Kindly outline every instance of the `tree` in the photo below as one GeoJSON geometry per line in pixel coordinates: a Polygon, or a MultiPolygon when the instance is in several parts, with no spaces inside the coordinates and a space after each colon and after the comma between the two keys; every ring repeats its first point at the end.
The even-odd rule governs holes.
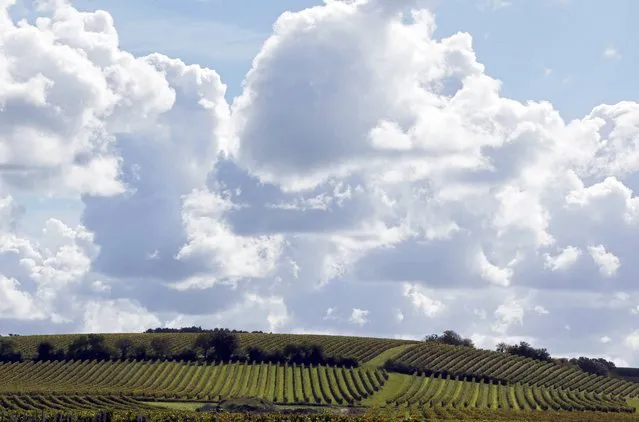
{"type": "Polygon", "coordinates": [[[250,361],[257,362],[263,362],[265,359],[267,355],[261,348],[254,346],[252,346],[247,348],[246,353],[247,351],[247,356],[250,361]]]}
{"type": "Polygon", "coordinates": [[[474,348],[475,346],[473,342],[470,338],[466,338],[464,339],[463,339],[461,344],[460,345],[465,347],[474,348]]]}
{"type": "Polygon", "coordinates": [[[441,336],[434,334],[429,335],[424,337],[423,341],[428,342],[433,342],[431,341],[439,342],[445,344],[474,348],[474,344],[470,338],[464,338],[459,334],[453,330],[445,330],[441,336]]]}
{"type": "Polygon", "coordinates": [[[194,361],[198,358],[197,354],[195,350],[188,348],[184,348],[181,352],[172,354],[171,358],[178,361],[194,361]]]}
{"type": "Polygon", "coordinates": [[[283,350],[283,355],[286,360],[291,363],[295,363],[299,364],[303,362],[305,355],[303,346],[298,345],[294,344],[287,344],[283,350]]]}
{"type": "Polygon", "coordinates": [[[133,342],[131,339],[127,338],[121,338],[116,341],[116,346],[120,352],[120,358],[124,360],[125,359],[127,359],[129,351],[133,346],[133,342]]]}
{"type": "Polygon", "coordinates": [[[11,339],[0,338],[0,361],[8,362],[21,361],[22,357],[21,353],[15,350],[15,344],[11,339]]]}
{"type": "Polygon", "coordinates": [[[505,343],[503,342],[499,342],[496,347],[496,351],[502,353],[506,353],[509,346],[505,343]]]}
{"type": "Polygon", "coordinates": [[[148,347],[144,344],[137,344],[133,349],[133,358],[137,360],[146,360],[148,356],[148,347]]]}
{"type": "Polygon", "coordinates": [[[194,349],[200,349],[203,351],[205,360],[209,360],[209,354],[213,348],[213,343],[214,333],[210,332],[204,333],[198,335],[195,340],[194,345],[194,349]]]}
{"type": "Polygon", "coordinates": [[[309,364],[317,365],[324,362],[325,359],[323,346],[319,344],[314,344],[310,346],[310,348],[308,356],[309,364]]]}
{"type": "Polygon", "coordinates": [[[534,359],[548,362],[552,361],[551,357],[547,349],[543,348],[535,348],[525,341],[521,341],[518,345],[506,345],[505,351],[510,354],[522,356],[527,357],[534,359]]]}
{"type": "Polygon", "coordinates": [[[455,345],[460,345],[463,341],[463,339],[461,335],[456,332],[452,330],[445,330],[441,336],[440,335],[439,341],[446,344],[455,345]]]}
{"type": "Polygon", "coordinates": [[[36,360],[41,360],[46,361],[51,359],[51,357],[54,353],[54,347],[52,343],[45,341],[41,342],[40,342],[37,349],[37,353],[36,360]]]}
{"type": "Polygon", "coordinates": [[[151,340],[150,346],[153,351],[155,356],[159,358],[165,357],[168,353],[170,349],[171,343],[169,339],[165,337],[156,337],[151,340]]]}
{"type": "Polygon", "coordinates": [[[39,343],[37,350],[37,354],[35,360],[47,361],[60,360],[64,359],[65,354],[63,349],[54,350],[54,346],[51,342],[43,341],[39,343]]]}
{"type": "Polygon", "coordinates": [[[615,368],[615,364],[602,358],[595,358],[579,357],[578,359],[570,358],[570,363],[578,366],[582,371],[599,375],[603,375],[605,376],[609,375],[611,370],[615,368]]]}
{"type": "Polygon", "coordinates": [[[439,336],[436,334],[431,334],[424,337],[423,341],[427,342],[432,341],[437,341],[439,340],[439,336]]]}
{"type": "Polygon", "coordinates": [[[199,334],[194,343],[195,348],[203,349],[205,359],[209,360],[214,359],[224,361],[230,360],[233,355],[236,354],[239,347],[239,342],[237,336],[229,331],[225,330],[213,330],[215,331],[199,334]]]}
{"type": "Polygon", "coordinates": [[[239,347],[239,342],[238,337],[234,334],[227,332],[220,331],[214,334],[213,348],[217,359],[224,361],[230,360],[234,354],[236,354],[239,347]]]}
{"type": "Polygon", "coordinates": [[[72,359],[93,359],[102,360],[109,359],[115,354],[106,344],[103,336],[95,334],[89,334],[76,337],[69,346],[68,349],[67,356],[72,359]]]}

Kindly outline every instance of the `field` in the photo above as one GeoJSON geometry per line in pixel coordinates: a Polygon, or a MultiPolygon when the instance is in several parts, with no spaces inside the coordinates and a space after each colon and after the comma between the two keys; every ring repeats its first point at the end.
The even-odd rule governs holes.
{"type": "MultiPolygon", "coordinates": [[[[41,415],[73,414],[78,417],[102,410],[110,410],[109,420],[212,420],[214,416],[221,420],[387,420],[391,419],[438,420],[586,421],[590,420],[623,421],[639,421],[636,408],[639,403],[639,385],[621,378],[590,375],[572,366],[547,363],[500,353],[435,343],[371,338],[261,334],[239,334],[241,348],[258,346],[266,350],[278,350],[289,344],[322,344],[328,353],[357,359],[361,365],[354,367],[285,363],[236,361],[214,362],[160,359],[152,360],[87,360],[39,361],[28,359],[21,362],[0,363],[0,406],[5,413],[41,415]],[[221,406],[235,401],[254,400],[268,404],[268,412],[248,417],[244,414],[193,412],[205,403],[221,406]],[[384,363],[389,359],[402,364],[406,371],[400,372],[385,369],[384,363]],[[309,419],[297,419],[304,412],[309,419]]],[[[180,351],[192,345],[196,334],[173,333],[169,334],[105,334],[106,344],[115,344],[118,338],[129,337],[139,344],[161,336],[171,339],[171,350],[180,351]]],[[[62,348],[73,340],[73,335],[14,337],[15,345],[27,356],[35,356],[38,343],[44,339],[62,348]]]]}
{"type": "MultiPolygon", "coordinates": [[[[405,344],[417,344],[418,342],[407,340],[318,335],[272,334],[254,333],[237,333],[241,349],[245,349],[252,346],[260,347],[265,350],[269,351],[281,349],[287,344],[293,343],[300,344],[309,344],[318,343],[323,345],[325,354],[353,358],[363,362],[373,358],[388,349],[405,344]]],[[[197,337],[197,333],[157,333],[151,334],[138,333],[134,334],[103,334],[106,345],[116,349],[116,343],[119,339],[126,338],[132,340],[134,345],[144,345],[149,347],[153,338],[165,338],[170,341],[170,353],[177,353],[190,347],[197,337]]],[[[43,341],[51,342],[57,348],[66,349],[76,336],[72,334],[65,334],[61,335],[41,335],[12,337],[17,349],[26,358],[36,357],[38,344],[43,341]]]]}
{"type": "Polygon", "coordinates": [[[223,398],[252,397],[267,399],[276,403],[348,404],[360,401],[379,390],[388,376],[384,371],[367,367],[351,369],[323,366],[310,367],[290,365],[233,363],[229,364],[196,364],[164,361],[133,362],[129,361],[80,361],[76,362],[35,362],[7,363],[0,365],[0,392],[5,394],[25,392],[42,394],[63,393],[124,394],[147,400],[164,399],[207,401],[218,401],[223,398]]]}
{"type": "Polygon", "coordinates": [[[417,371],[433,371],[458,375],[465,375],[506,382],[513,384],[518,383],[568,389],[579,391],[598,392],[610,394],[635,397],[639,395],[639,384],[618,378],[588,374],[573,366],[544,363],[528,358],[509,355],[490,351],[476,350],[470,348],[431,343],[424,343],[406,349],[400,354],[394,358],[397,362],[407,365],[417,371]]]}

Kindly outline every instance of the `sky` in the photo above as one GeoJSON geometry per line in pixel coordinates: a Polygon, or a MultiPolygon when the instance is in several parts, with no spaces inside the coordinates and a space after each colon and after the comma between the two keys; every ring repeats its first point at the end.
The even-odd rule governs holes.
{"type": "Polygon", "coordinates": [[[292,333],[320,333],[416,339],[451,328],[485,348],[524,340],[555,355],[606,357],[621,366],[639,365],[639,262],[634,259],[639,246],[639,61],[639,30],[630,21],[639,11],[636,0],[356,0],[352,1],[270,0],[76,0],[0,0],[0,333],[139,332],[152,327],[204,326],[292,333]]]}

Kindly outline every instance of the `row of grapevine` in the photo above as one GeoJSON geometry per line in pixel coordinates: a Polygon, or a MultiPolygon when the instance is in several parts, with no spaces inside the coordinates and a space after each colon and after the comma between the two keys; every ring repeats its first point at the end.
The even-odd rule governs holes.
{"type": "MultiPolygon", "coordinates": [[[[345,336],[282,334],[248,333],[237,333],[241,349],[246,349],[252,346],[259,347],[267,351],[281,350],[288,344],[319,344],[323,346],[326,355],[331,355],[352,358],[362,362],[370,359],[388,349],[404,344],[417,342],[410,340],[387,339],[345,336]]],[[[170,353],[178,353],[185,349],[191,348],[198,334],[194,333],[140,333],[138,334],[103,334],[106,345],[115,348],[118,340],[124,338],[132,340],[134,346],[143,345],[150,347],[150,343],[153,338],[163,337],[168,339],[171,345],[170,353]]],[[[36,357],[38,344],[43,341],[51,342],[56,349],[61,348],[66,350],[77,335],[70,334],[62,335],[46,335],[18,336],[12,338],[18,351],[26,358],[36,357]]]]}
{"type": "Polygon", "coordinates": [[[100,409],[141,411],[146,410],[155,410],[158,408],[128,397],[116,395],[84,395],[40,394],[4,394],[0,396],[0,407],[8,410],[29,412],[30,411],[60,411],[79,410],[94,411],[100,409]]]}
{"type": "Polygon", "coordinates": [[[411,376],[404,375],[402,384],[393,395],[386,400],[386,404],[395,407],[421,407],[432,408],[439,407],[459,409],[467,409],[471,408],[487,409],[577,411],[631,412],[634,410],[628,406],[622,397],[590,392],[568,390],[552,387],[548,388],[518,383],[506,386],[490,382],[477,382],[473,379],[462,379],[455,377],[427,376],[415,374],[411,376]]]}
{"type": "Polygon", "coordinates": [[[189,362],[111,361],[74,361],[68,362],[36,362],[6,363],[0,365],[0,392],[23,392],[46,393],[72,392],[101,394],[114,393],[125,393],[136,397],[197,400],[216,400],[233,397],[259,397],[279,403],[348,404],[356,403],[378,391],[386,379],[385,371],[369,368],[357,368],[351,369],[327,366],[322,366],[233,363],[229,364],[203,364],[189,362]]]}
{"type": "Polygon", "coordinates": [[[619,413],[585,412],[545,412],[525,411],[517,412],[505,410],[439,408],[423,409],[412,408],[407,411],[402,409],[379,409],[356,415],[332,414],[286,414],[276,413],[262,414],[212,413],[196,413],[181,411],[129,411],[125,410],[91,411],[82,409],[50,412],[15,410],[11,411],[2,410],[1,419],[16,422],[181,422],[275,422],[279,421],[296,422],[383,422],[391,420],[434,421],[449,420],[453,421],[476,420],[532,422],[599,422],[603,420],[607,422],[638,422],[639,418],[631,414],[619,413]]]}
{"type": "Polygon", "coordinates": [[[517,383],[574,390],[629,396],[639,396],[639,384],[615,378],[585,373],[574,366],[557,364],[553,362],[542,362],[527,358],[489,351],[428,342],[406,349],[393,360],[400,364],[405,365],[416,370],[448,374],[455,376],[472,376],[479,378],[513,384],[517,383]]]}

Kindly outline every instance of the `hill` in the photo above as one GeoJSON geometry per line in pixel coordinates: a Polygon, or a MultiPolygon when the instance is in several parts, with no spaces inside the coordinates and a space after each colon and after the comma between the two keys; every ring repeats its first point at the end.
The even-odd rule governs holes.
{"type": "Polygon", "coordinates": [[[10,338],[13,347],[23,355],[22,361],[0,363],[0,407],[15,412],[41,411],[82,412],[100,409],[110,409],[117,412],[138,412],[191,411],[208,403],[219,405],[237,400],[254,399],[283,412],[291,406],[299,412],[349,410],[353,412],[366,412],[385,420],[390,417],[411,415],[419,419],[453,419],[476,418],[519,420],[555,420],[553,415],[561,415],[561,420],[602,420],[639,420],[635,415],[635,404],[639,402],[639,385],[619,377],[635,375],[630,368],[622,368],[611,376],[589,374],[571,365],[432,341],[422,342],[403,340],[338,336],[248,333],[225,334],[237,341],[237,347],[227,360],[219,360],[213,353],[208,360],[201,354],[197,333],[145,333],[141,334],[108,334],[92,337],[72,335],[19,336],[10,338]],[[118,349],[126,339],[129,348],[163,343],[164,355],[149,355],[143,359],[110,357],[105,359],[74,358],[70,351],[75,346],[118,349]],[[70,350],[54,359],[35,359],[43,341],[51,343],[54,349],[70,350]],[[255,355],[256,347],[262,354],[255,355]]]}
{"type": "MultiPolygon", "coordinates": [[[[520,383],[541,386],[619,395],[635,397],[639,395],[639,384],[616,377],[589,374],[572,365],[544,362],[534,359],[491,351],[441,344],[434,342],[425,342],[406,349],[392,360],[406,372],[423,371],[487,379],[500,383],[520,383]]],[[[631,374],[630,368],[624,368],[621,374],[631,374]]]]}
{"type": "MultiPolygon", "coordinates": [[[[363,362],[373,358],[388,349],[405,344],[417,344],[417,341],[361,337],[318,335],[251,333],[236,333],[240,349],[245,351],[250,347],[259,347],[266,351],[283,350],[287,344],[318,344],[324,347],[324,354],[356,359],[358,361],[363,362]]],[[[152,339],[164,339],[168,342],[168,354],[176,354],[192,347],[199,333],[133,333],[119,334],[108,333],[101,334],[107,347],[117,350],[118,340],[127,339],[132,341],[131,350],[141,345],[150,351],[152,339]]],[[[58,335],[34,335],[9,337],[15,345],[17,351],[21,353],[24,358],[31,359],[36,357],[39,344],[44,341],[52,343],[55,349],[67,350],[73,340],[78,338],[79,334],[60,334],[58,335]]]]}

